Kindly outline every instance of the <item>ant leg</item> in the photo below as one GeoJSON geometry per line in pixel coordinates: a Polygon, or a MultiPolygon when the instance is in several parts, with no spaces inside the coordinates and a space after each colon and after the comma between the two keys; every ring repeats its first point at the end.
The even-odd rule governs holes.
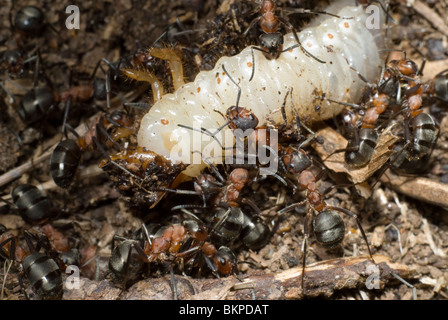
{"type": "MultiPolygon", "coordinates": [[[[66,129],[68,116],[71,105],[72,96],[70,95],[69,94],[65,108],[63,120],[62,130],[62,134],[65,135],[66,139],[67,137],[68,139],[66,129]]],[[[61,139],[62,141],[62,136],[61,139]]]]}
{"type": "MultiPolygon", "coordinates": [[[[116,142],[110,135],[104,127],[103,125],[99,124],[97,124],[96,127],[96,131],[104,136],[114,145],[119,148],[121,148],[121,145],[116,142]]],[[[97,141],[96,141],[96,142],[100,143],[97,141]]]]}
{"type": "Polygon", "coordinates": [[[187,209],[203,209],[207,208],[207,206],[193,205],[183,204],[185,205],[178,205],[171,208],[171,211],[187,209]]]}
{"type": "MultiPolygon", "coordinates": [[[[255,71],[255,59],[254,55],[253,50],[256,50],[261,52],[266,55],[270,56],[271,55],[270,52],[261,48],[253,46],[251,46],[252,65],[252,69],[251,76],[249,80],[249,82],[253,79],[255,71]]],[[[294,45],[289,47],[279,52],[282,53],[283,53],[291,50],[300,46],[297,44],[294,45]]]]}
{"type": "Polygon", "coordinates": [[[278,214],[282,214],[290,211],[294,208],[300,206],[304,204],[307,200],[306,200],[296,203],[290,205],[277,212],[278,214]]]}
{"type": "Polygon", "coordinates": [[[174,276],[174,272],[172,264],[170,262],[169,266],[170,276],[170,280],[171,284],[170,286],[172,290],[173,294],[173,298],[174,300],[178,300],[177,290],[177,286],[176,281],[174,276]]]}
{"type": "Polygon", "coordinates": [[[368,251],[370,258],[372,261],[372,262],[376,264],[373,258],[371,251],[366,235],[362,226],[357,215],[346,209],[340,207],[328,206],[325,208],[328,209],[338,211],[343,213],[351,217],[352,218],[354,218],[361,232],[363,238],[367,246],[368,251]]]}
{"type": "Polygon", "coordinates": [[[37,251],[35,247],[32,242],[33,237],[34,238],[32,234],[31,234],[27,231],[25,231],[24,236],[26,242],[29,249],[31,253],[33,253],[37,251]]]}
{"type": "Polygon", "coordinates": [[[253,19],[245,31],[244,30],[243,36],[246,37],[249,31],[261,20],[262,16],[261,15],[253,19]]]}
{"type": "Polygon", "coordinates": [[[15,238],[13,237],[11,237],[9,238],[1,243],[0,242],[0,247],[1,251],[0,252],[0,256],[4,258],[4,259],[8,259],[11,261],[15,260],[15,253],[16,245],[15,238]],[[6,256],[3,251],[3,248],[9,241],[10,243],[9,257],[6,256]]]}
{"type": "Polygon", "coordinates": [[[120,70],[128,77],[134,79],[138,81],[144,81],[150,83],[153,93],[153,98],[155,102],[160,100],[164,94],[163,84],[157,78],[154,74],[148,71],[137,70],[135,69],[125,68],[120,70]]]}
{"type": "Polygon", "coordinates": [[[168,60],[173,80],[173,85],[175,90],[176,90],[185,84],[183,77],[183,69],[181,57],[171,48],[150,48],[148,51],[151,55],[157,58],[164,60],[168,60]]]}
{"type": "Polygon", "coordinates": [[[394,272],[390,273],[398,280],[407,286],[412,289],[413,295],[413,300],[417,300],[417,296],[416,287],[408,282],[406,281],[395,273],[394,272]]]}
{"type": "Polygon", "coordinates": [[[236,87],[237,87],[238,90],[236,104],[235,106],[238,107],[241,95],[241,88],[236,82],[230,75],[226,69],[224,65],[225,64],[222,64],[222,68],[225,73],[236,87]]]}
{"type": "Polygon", "coordinates": [[[23,276],[21,272],[18,277],[20,288],[21,286],[21,290],[25,296],[26,299],[29,300],[30,300],[30,299],[27,292],[26,291],[26,287],[24,285],[23,280],[23,276]]]}
{"type": "Polygon", "coordinates": [[[355,18],[353,17],[344,17],[331,13],[324,11],[313,11],[308,9],[300,8],[281,8],[282,11],[287,11],[287,15],[294,14],[292,13],[303,14],[309,14],[322,15],[326,15],[342,19],[346,20],[350,20],[355,18]]]}
{"type": "Polygon", "coordinates": [[[301,280],[302,292],[304,295],[305,289],[304,281],[305,277],[306,260],[307,244],[310,233],[309,228],[310,221],[311,221],[313,217],[313,213],[312,211],[308,211],[307,215],[305,216],[303,228],[304,235],[303,242],[302,251],[303,255],[302,260],[302,278],[301,280]]]}
{"type": "Polygon", "coordinates": [[[382,176],[387,170],[388,169],[392,167],[394,163],[398,160],[401,155],[411,144],[411,143],[408,139],[408,142],[397,152],[393,158],[394,159],[390,159],[388,163],[383,166],[376,179],[373,183],[371,183],[370,187],[373,191],[373,189],[378,182],[382,176]]]}
{"type": "Polygon", "coordinates": [[[124,107],[128,107],[135,108],[142,110],[146,112],[152,107],[152,105],[148,103],[142,102],[125,102],[123,103],[124,107]]]}
{"type": "Polygon", "coordinates": [[[200,129],[195,128],[188,126],[180,124],[177,125],[177,126],[182,128],[187,129],[205,134],[211,137],[217,142],[219,146],[222,150],[233,149],[233,147],[229,148],[225,148],[216,136],[221,130],[230,124],[230,121],[227,121],[226,123],[222,125],[214,132],[213,133],[211,132],[207,129],[201,127],[200,129]]]}
{"type": "Polygon", "coordinates": [[[325,61],[320,59],[315,56],[306,50],[301,43],[297,34],[297,33],[291,23],[281,17],[278,17],[278,18],[286,27],[289,31],[293,33],[294,38],[299,46],[305,54],[314,59],[318,62],[321,63],[325,64],[327,62],[325,61]]]}
{"type": "Polygon", "coordinates": [[[218,273],[216,268],[212,262],[207,256],[203,255],[203,257],[207,265],[210,269],[212,271],[213,275],[219,279],[220,279],[219,273],[218,273]]]}
{"type": "MultiPolygon", "coordinates": [[[[222,184],[225,184],[225,180],[218,170],[216,166],[207,159],[202,159],[210,168],[218,178],[222,184]]],[[[197,152],[196,150],[195,152],[197,152]]]]}

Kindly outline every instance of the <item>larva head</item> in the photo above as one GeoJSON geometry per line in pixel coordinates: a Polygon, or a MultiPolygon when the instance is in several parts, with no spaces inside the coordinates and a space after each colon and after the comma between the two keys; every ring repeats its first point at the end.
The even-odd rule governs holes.
{"type": "Polygon", "coordinates": [[[236,106],[231,106],[233,107],[228,108],[226,114],[227,118],[229,122],[229,126],[234,130],[239,129],[245,131],[251,129],[255,129],[258,125],[259,121],[257,117],[256,117],[254,113],[245,108],[236,106]]]}
{"type": "Polygon", "coordinates": [[[260,35],[260,46],[264,49],[263,52],[267,54],[265,54],[266,58],[271,59],[277,59],[282,51],[283,47],[284,40],[283,36],[280,32],[276,32],[274,33],[269,33],[260,35]]]}

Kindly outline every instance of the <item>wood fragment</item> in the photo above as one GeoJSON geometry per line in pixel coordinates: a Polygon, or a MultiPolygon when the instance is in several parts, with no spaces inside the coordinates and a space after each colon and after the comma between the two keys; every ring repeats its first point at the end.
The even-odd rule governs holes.
{"type": "MultiPolygon", "coordinates": [[[[307,266],[305,273],[305,295],[301,287],[302,267],[297,267],[274,274],[264,274],[247,277],[242,282],[235,277],[230,277],[218,279],[196,279],[175,275],[179,299],[219,300],[223,299],[232,300],[246,300],[254,298],[258,300],[271,300],[298,299],[321,296],[330,297],[338,290],[358,288],[366,290],[366,282],[376,265],[367,257],[349,257],[323,261],[307,266]]],[[[114,284],[106,280],[96,282],[83,278],[79,290],[65,290],[63,298],[68,300],[77,299],[94,300],[117,299],[133,299],[150,300],[158,299],[167,300],[174,299],[170,284],[170,276],[159,278],[149,278],[138,282],[123,292],[114,284]]],[[[388,257],[381,255],[374,255],[373,257],[379,269],[379,288],[383,289],[386,285],[397,282],[392,274],[394,273],[405,279],[416,279],[418,275],[414,268],[399,263],[393,262],[388,257]]]]}
{"type": "Polygon", "coordinates": [[[421,1],[417,0],[415,1],[414,1],[412,5],[413,9],[429,22],[431,25],[446,36],[448,36],[448,27],[443,19],[432,9],[427,5],[421,1]]]}
{"type": "Polygon", "coordinates": [[[448,208],[448,185],[437,181],[422,177],[399,176],[388,169],[381,179],[382,182],[388,185],[393,189],[398,192],[415,199],[446,208],[448,208]]]}
{"type": "Polygon", "coordinates": [[[332,153],[337,150],[341,150],[347,147],[347,141],[343,136],[333,129],[329,127],[325,127],[317,132],[316,135],[325,137],[323,144],[315,144],[314,147],[326,166],[333,171],[345,173],[351,178],[352,182],[356,184],[365,182],[370,177],[385,164],[393,153],[392,146],[400,139],[391,133],[393,128],[391,125],[383,131],[378,140],[377,146],[375,147],[371,161],[366,166],[359,168],[351,168],[346,165],[344,158],[344,152],[332,153]]]}

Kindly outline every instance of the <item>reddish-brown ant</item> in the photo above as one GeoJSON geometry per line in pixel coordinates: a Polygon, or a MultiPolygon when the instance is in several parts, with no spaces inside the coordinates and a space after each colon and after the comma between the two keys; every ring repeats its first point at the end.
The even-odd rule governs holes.
{"type": "Polygon", "coordinates": [[[38,231],[43,233],[48,239],[52,249],[59,254],[59,258],[61,261],[61,270],[65,269],[66,266],[71,265],[75,265],[79,266],[81,257],[79,251],[76,249],[71,248],[70,242],[68,238],[61,232],[55,228],[50,224],[47,224],[34,228],[38,231]]]}
{"type": "MultiPolygon", "coordinates": [[[[261,28],[264,33],[260,35],[260,44],[261,48],[255,47],[251,47],[251,50],[255,49],[261,51],[267,59],[277,59],[281,53],[291,50],[298,47],[308,56],[314,59],[320,63],[326,63],[326,62],[318,58],[303,47],[295,29],[289,21],[276,14],[277,9],[275,0],[260,0],[260,15],[252,20],[248,27],[242,35],[247,36],[248,32],[259,22],[261,28]],[[279,30],[281,23],[285,26],[288,31],[292,33],[297,44],[296,44],[283,50],[284,39],[279,30]]],[[[346,18],[323,11],[313,11],[299,8],[297,9],[288,9],[289,13],[323,14],[344,19],[354,19],[351,17],[346,18]]],[[[255,60],[253,56],[253,69],[249,82],[253,79],[255,67],[255,60]]]]}
{"type": "MultiPolygon", "coordinates": [[[[190,218],[184,220],[181,224],[175,223],[164,227],[159,225],[143,225],[141,230],[135,233],[134,237],[131,239],[115,235],[114,241],[122,241],[117,245],[113,247],[112,254],[109,261],[109,268],[114,278],[122,281],[125,289],[128,280],[135,279],[146,264],[153,268],[159,265],[167,265],[173,276],[173,266],[179,263],[183,265],[182,271],[191,271],[196,268],[203,268],[200,266],[203,260],[216,276],[223,275],[229,275],[235,272],[236,263],[236,259],[230,249],[223,247],[218,249],[208,241],[209,234],[201,221],[189,212],[190,218]]],[[[175,299],[177,296],[177,291],[173,282],[175,299]]]]}
{"type": "Polygon", "coordinates": [[[307,214],[304,223],[304,234],[302,272],[302,287],[304,288],[304,281],[306,261],[306,257],[307,243],[311,233],[313,233],[318,243],[323,246],[328,248],[332,248],[340,244],[344,238],[345,230],[344,222],[338,212],[342,212],[350,217],[355,219],[367,247],[370,259],[373,260],[367,238],[357,215],[344,208],[327,205],[318,189],[316,183],[318,179],[311,169],[306,169],[298,174],[298,183],[300,187],[306,190],[306,199],[298,203],[293,204],[277,212],[281,214],[290,210],[295,207],[307,204],[307,214]]]}

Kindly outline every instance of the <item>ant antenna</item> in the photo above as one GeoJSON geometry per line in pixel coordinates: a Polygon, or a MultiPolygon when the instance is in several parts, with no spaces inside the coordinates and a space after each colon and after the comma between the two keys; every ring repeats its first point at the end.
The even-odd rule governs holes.
{"type": "Polygon", "coordinates": [[[241,88],[230,75],[227,71],[224,65],[224,63],[222,66],[223,70],[229,78],[235,85],[236,87],[237,85],[238,91],[236,103],[236,107],[238,107],[241,95],[241,88]]]}

